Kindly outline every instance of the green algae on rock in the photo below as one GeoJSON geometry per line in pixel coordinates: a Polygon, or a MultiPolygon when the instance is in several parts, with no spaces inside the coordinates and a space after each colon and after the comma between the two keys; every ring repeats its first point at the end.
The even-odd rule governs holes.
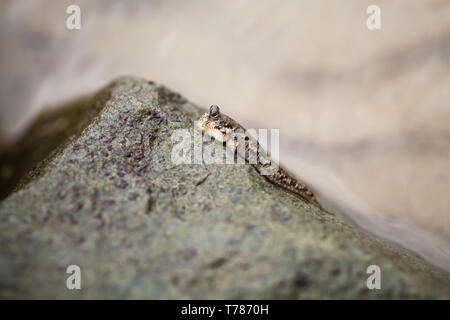
{"type": "Polygon", "coordinates": [[[294,195],[270,184],[249,165],[215,165],[193,164],[176,165],[171,162],[171,153],[174,143],[170,138],[176,128],[190,128],[203,111],[164,87],[142,79],[129,77],[117,79],[99,95],[108,98],[101,111],[78,136],[74,137],[44,162],[36,176],[0,204],[0,298],[101,298],[250,299],[353,298],[371,299],[408,298],[450,298],[450,278],[448,274],[430,265],[409,251],[373,237],[341,220],[305,203],[294,195]],[[81,290],[66,289],[67,269],[68,265],[78,265],[81,270],[81,290]],[[381,270],[381,290],[368,290],[366,283],[368,276],[366,270],[369,265],[378,265],[381,270]]]}

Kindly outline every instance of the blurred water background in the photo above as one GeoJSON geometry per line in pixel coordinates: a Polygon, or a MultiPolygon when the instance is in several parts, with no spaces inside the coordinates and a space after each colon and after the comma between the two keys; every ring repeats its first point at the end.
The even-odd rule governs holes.
{"type": "Polygon", "coordinates": [[[450,2],[446,0],[370,0],[214,1],[129,1],[105,0],[93,1],[9,0],[0,3],[0,120],[3,149],[18,139],[41,111],[53,109],[72,99],[100,88],[116,76],[134,75],[157,81],[177,91],[199,106],[220,105],[223,111],[248,128],[280,128],[280,162],[312,186],[329,209],[340,212],[372,233],[410,248],[431,262],[450,271],[450,2]],[[73,3],[81,7],[81,30],[66,29],[66,8],[73,3]],[[381,9],[381,30],[371,31],[366,28],[367,6],[377,4],[381,9]]]}

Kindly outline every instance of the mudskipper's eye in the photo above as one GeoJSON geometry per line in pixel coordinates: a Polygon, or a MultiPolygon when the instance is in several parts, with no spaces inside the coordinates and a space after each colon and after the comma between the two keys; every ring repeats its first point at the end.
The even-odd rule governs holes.
{"type": "Polygon", "coordinates": [[[216,117],[220,115],[220,108],[216,105],[211,105],[210,109],[209,114],[211,117],[216,117]]]}

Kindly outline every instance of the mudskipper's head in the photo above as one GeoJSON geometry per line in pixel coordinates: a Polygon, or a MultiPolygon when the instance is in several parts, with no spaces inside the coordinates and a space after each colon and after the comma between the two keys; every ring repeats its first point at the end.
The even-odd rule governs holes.
{"type": "Polygon", "coordinates": [[[217,105],[211,105],[209,112],[204,113],[199,120],[199,124],[202,130],[209,135],[214,137],[217,141],[225,141],[226,128],[224,127],[224,123],[220,109],[217,105]]]}

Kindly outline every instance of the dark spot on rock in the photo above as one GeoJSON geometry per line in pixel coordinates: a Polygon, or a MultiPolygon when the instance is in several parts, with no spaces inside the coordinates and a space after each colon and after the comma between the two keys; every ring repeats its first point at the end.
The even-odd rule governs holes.
{"type": "Polygon", "coordinates": [[[296,300],[297,298],[295,294],[291,293],[288,293],[283,296],[282,297],[283,300],[296,300]]]}
{"type": "Polygon", "coordinates": [[[70,224],[75,225],[79,224],[78,223],[77,219],[72,215],[68,215],[68,219],[70,223],[70,224]]]}
{"type": "Polygon", "coordinates": [[[85,237],[81,236],[82,237],[75,238],[74,243],[77,244],[81,244],[85,242],[85,237]]]}
{"type": "Polygon", "coordinates": [[[293,279],[294,284],[298,287],[304,287],[308,285],[309,283],[309,279],[308,275],[301,271],[297,271],[294,276],[293,279]]]}
{"type": "Polygon", "coordinates": [[[133,153],[133,159],[140,160],[144,157],[144,154],[142,150],[138,149],[133,153]]]}
{"type": "Polygon", "coordinates": [[[139,118],[137,117],[133,117],[129,119],[128,119],[126,123],[126,125],[130,127],[134,127],[137,123],[139,120],[139,118]]]}
{"type": "Polygon", "coordinates": [[[60,191],[56,194],[56,198],[59,200],[63,200],[65,198],[65,194],[61,191],[60,191]]]}
{"type": "Polygon", "coordinates": [[[128,199],[133,201],[134,200],[140,195],[137,193],[131,193],[128,198],[128,199]]]}
{"type": "Polygon", "coordinates": [[[340,269],[335,267],[335,268],[332,269],[331,272],[332,275],[335,276],[339,274],[340,274],[341,270],[340,269]]]}
{"type": "Polygon", "coordinates": [[[116,203],[114,199],[109,199],[105,201],[105,204],[110,205],[114,205],[116,203]]]}
{"type": "Polygon", "coordinates": [[[121,188],[122,189],[127,187],[128,185],[128,183],[123,179],[119,179],[121,180],[116,180],[114,183],[114,184],[117,188],[121,188]]]}
{"type": "Polygon", "coordinates": [[[74,202],[73,210],[78,211],[82,209],[83,208],[83,204],[80,202],[76,202],[75,204],[74,202]]]}
{"type": "Polygon", "coordinates": [[[218,268],[224,265],[227,261],[228,260],[224,257],[221,257],[215,260],[210,263],[209,263],[208,267],[213,268],[218,268]]]}

